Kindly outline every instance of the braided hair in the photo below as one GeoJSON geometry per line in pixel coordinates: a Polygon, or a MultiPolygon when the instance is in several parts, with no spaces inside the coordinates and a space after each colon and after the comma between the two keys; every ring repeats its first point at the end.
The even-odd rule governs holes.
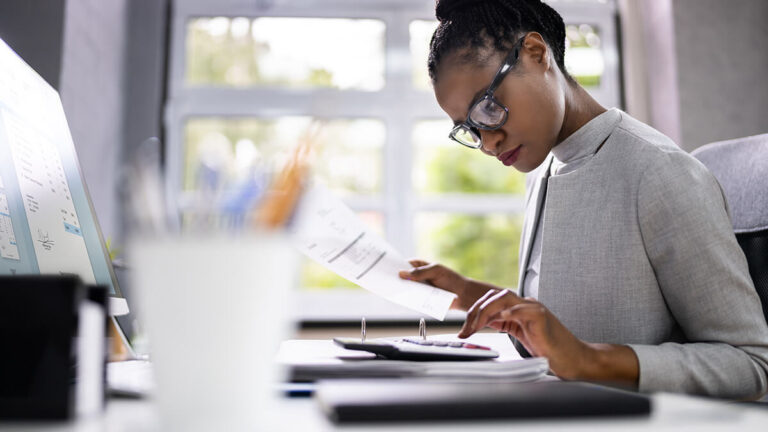
{"type": "Polygon", "coordinates": [[[437,71],[440,61],[447,55],[468,48],[480,48],[462,56],[463,61],[484,61],[480,52],[484,47],[503,52],[510,50],[519,36],[528,31],[534,31],[540,33],[552,52],[556,63],[568,81],[575,82],[564,67],[565,41],[566,37],[563,19],[555,10],[540,0],[436,0],[436,14],[439,24],[431,39],[428,66],[429,75],[433,83],[437,81],[437,71]]]}

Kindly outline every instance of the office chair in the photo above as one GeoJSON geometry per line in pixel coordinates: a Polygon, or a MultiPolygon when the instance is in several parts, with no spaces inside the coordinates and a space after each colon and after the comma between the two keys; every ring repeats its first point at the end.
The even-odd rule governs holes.
{"type": "Polygon", "coordinates": [[[737,240],[744,252],[748,262],[749,271],[762,304],[763,313],[768,321],[768,133],[749,137],[707,144],[694,151],[692,155],[701,161],[718,180],[724,191],[728,203],[737,240]]]}

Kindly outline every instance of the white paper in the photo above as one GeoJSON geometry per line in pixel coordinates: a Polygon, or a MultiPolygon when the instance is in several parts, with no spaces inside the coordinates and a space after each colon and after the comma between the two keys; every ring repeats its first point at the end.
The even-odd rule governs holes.
{"type": "Polygon", "coordinates": [[[300,251],[318,263],[348,280],[388,300],[442,321],[456,295],[452,293],[420,283],[401,279],[398,275],[399,271],[411,268],[410,264],[384,240],[367,227],[354,212],[339,199],[322,186],[316,185],[309,188],[303,196],[291,228],[293,240],[300,251]]]}
{"type": "Polygon", "coordinates": [[[105,352],[104,344],[105,340],[105,311],[99,304],[86,300],[81,303],[79,311],[78,337],[76,342],[78,353],[78,362],[76,371],[77,379],[75,389],[75,409],[78,416],[90,416],[100,413],[104,406],[104,391],[103,387],[105,352]]]}

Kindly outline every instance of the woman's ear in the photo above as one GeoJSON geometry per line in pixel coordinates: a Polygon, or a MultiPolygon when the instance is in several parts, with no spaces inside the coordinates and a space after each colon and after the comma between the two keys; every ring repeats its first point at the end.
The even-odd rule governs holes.
{"type": "Polygon", "coordinates": [[[549,54],[549,49],[541,34],[537,32],[529,32],[524,40],[520,56],[521,56],[527,66],[546,71],[551,67],[551,57],[549,54]]]}

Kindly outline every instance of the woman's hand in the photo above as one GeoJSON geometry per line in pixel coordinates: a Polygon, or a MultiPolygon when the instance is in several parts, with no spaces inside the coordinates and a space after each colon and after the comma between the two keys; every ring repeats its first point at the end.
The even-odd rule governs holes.
{"type": "Polygon", "coordinates": [[[490,291],[497,292],[501,290],[501,288],[467,278],[440,264],[427,262],[419,259],[415,259],[408,262],[415,268],[409,270],[400,271],[399,276],[404,279],[425,283],[444,290],[455,293],[458,297],[456,298],[451,306],[452,309],[467,310],[481,297],[490,291]]]}
{"type": "Polygon", "coordinates": [[[639,365],[633,350],[627,346],[587,343],[575,337],[543,304],[532,298],[521,298],[511,291],[505,290],[497,292],[488,292],[483,296],[470,308],[465,322],[459,334],[460,338],[465,338],[486,326],[512,334],[532,355],[545,357],[549,360],[550,368],[560,378],[608,382],[631,387],[636,387],[639,374],[639,365]]]}

